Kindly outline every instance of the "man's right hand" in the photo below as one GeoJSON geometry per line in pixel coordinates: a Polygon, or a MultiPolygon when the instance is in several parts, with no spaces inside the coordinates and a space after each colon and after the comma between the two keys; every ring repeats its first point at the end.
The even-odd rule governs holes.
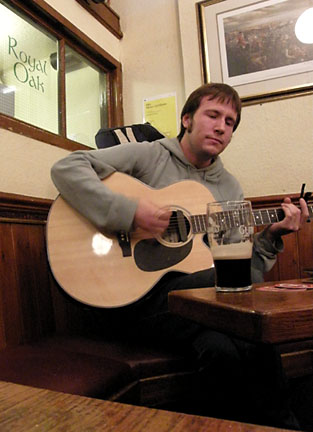
{"type": "Polygon", "coordinates": [[[165,231],[168,226],[171,215],[172,212],[168,209],[164,208],[161,208],[152,202],[144,199],[139,199],[137,209],[135,213],[134,220],[134,229],[140,228],[154,235],[161,234],[165,231]]]}

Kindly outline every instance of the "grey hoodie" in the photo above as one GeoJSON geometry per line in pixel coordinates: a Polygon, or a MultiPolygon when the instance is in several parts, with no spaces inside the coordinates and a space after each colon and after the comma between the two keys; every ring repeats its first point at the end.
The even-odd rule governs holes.
{"type": "MultiPolygon", "coordinates": [[[[109,231],[131,230],[132,225],[138,201],[113,192],[100,181],[116,171],[126,173],[152,187],[159,189],[183,180],[195,180],[208,188],[216,200],[243,200],[243,193],[239,183],[224,167],[219,157],[208,167],[201,169],[197,169],[186,159],[176,138],[170,139],[164,138],[155,142],[132,143],[123,144],[113,147],[100,150],[82,151],[76,151],[56,163],[52,168],[51,175],[54,183],[64,199],[100,229],[105,229],[109,231]]],[[[282,244],[281,240],[273,244],[266,239],[263,231],[255,236],[252,264],[252,274],[254,283],[263,279],[263,273],[271,268],[275,262],[277,252],[282,251],[282,244]]]]}

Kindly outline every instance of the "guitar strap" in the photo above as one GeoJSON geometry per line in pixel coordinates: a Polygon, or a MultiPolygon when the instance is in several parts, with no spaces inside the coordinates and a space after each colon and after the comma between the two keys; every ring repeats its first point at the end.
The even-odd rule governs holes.
{"type": "Polygon", "coordinates": [[[130,142],[137,142],[137,140],[135,136],[131,127],[126,127],[125,130],[128,138],[130,142]]]}
{"type": "Polygon", "coordinates": [[[121,129],[116,129],[112,132],[115,133],[118,139],[121,144],[124,144],[129,142],[129,140],[125,134],[123,133],[121,129]]]}
{"type": "Polygon", "coordinates": [[[123,129],[114,129],[113,133],[115,133],[121,144],[124,144],[130,142],[137,142],[137,140],[135,136],[131,127],[125,127],[125,133],[121,130],[123,129]]]}

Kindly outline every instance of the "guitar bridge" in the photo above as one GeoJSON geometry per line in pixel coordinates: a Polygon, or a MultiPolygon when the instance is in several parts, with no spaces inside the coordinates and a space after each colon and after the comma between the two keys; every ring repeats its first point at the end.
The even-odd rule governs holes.
{"type": "Polygon", "coordinates": [[[124,231],[121,231],[117,233],[118,242],[120,247],[121,247],[123,257],[128,257],[132,255],[131,248],[130,238],[129,233],[124,231]]]}

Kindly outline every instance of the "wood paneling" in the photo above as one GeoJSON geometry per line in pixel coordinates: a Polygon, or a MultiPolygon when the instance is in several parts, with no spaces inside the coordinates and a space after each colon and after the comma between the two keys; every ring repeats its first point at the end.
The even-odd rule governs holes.
{"type": "Polygon", "coordinates": [[[307,275],[303,270],[307,268],[313,268],[313,222],[311,222],[306,224],[304,228],[297,234],[298,239],[299,255],[300,277],[306,277],[307,275]]]}
{"type": "MultiPolygon", "coordinates": [[[[41,336],[54,331],[54,319],[48,275],[49,275],[45,244],[45,227],[43,219],[43,208],[40,201],[26,203],[23,197],[19,199],[11,195],[11,200],[7,197],[1,201],[0,222],[1,251],[0,272],[0,278],[1,318],[3,329],[0,346],[14,345],[37,339],[41,336]]],[[[45,209],[46,216],[49,207],[45,209]]]]}
{"type": "Polygon", "coordinates": [[[100,22],[112,33],[121,40],[123,36],[120,26],[120,19],[118,15],[111,9],[111,7],[104,3],[100,3],[96,4],[87,0],[75,0],[90,13],[100,22]]]}
{"type": "MultiPolygon", "coordinates": [[[[265,281],[285,280],[303,277],[307,277],[307,275],[304,271],[305,268],[313,268],[313,224],[310,220],[299,232],[283,236],[284,249],[282,253],[278,254],[276,263],[270,272],[265,275],[265,281]]],[[[262,197],[250,198],[254,209],[279,208],[284,196],[272,196],[268,197],[262,197]]],[[[299,195],[288,195],[292,200],[295,205],[298,205],[299,195]]],[[[309,204],[312,205],[313,200],[309,199],[309,204]]],[[[258,231],[264,228],[260,227],[259,226],[258,231]]]]}
{"type": "Polygon", "coordinates": [[[22,323],[20,309],[20,302],[18,296],[18,277],[15,259],[14,243],[11,224],[0,224],[1,251],[0,272],[0,285],[1,313],[0,313],[3,331],[2,331],[0,344],[1,348],[5,347],[8,340],[13,344],[18,344],[20,341],[20,336],[22,333],[22,323]]]}
{"type": "MultiPolygon", "coordinates": [[[[56,283],[51,275],[46,255],[45,232],[45,225],[52,200],[39,199],[4,193],[0,193],[0,327],[0,348],[10,345],[14,345],[37,339],[44,335],[55,332],[82,331],[85,326],[92,325],[92,312],[89,307],[84,307],[66,296],[56,283]]],[[[281,280],[292,279],[306,276],[303,270],[307,267],[313,267],[313,223],[308,223],[300,232],[284,237],[285,250],[280,254],[274,267],[266,276],[266,280],[281,280]]],[[[253,198],[253,208],[268,207],[270,201],[272,207],[279,207],[282,197],[270,198],[253,198]]]]}
{"type": "Polygon", "coordinates": [[[15,250],[15,259],[17,274],[17,279],[19,291],[18,296],[20,300],[20,306],[22,311],[27,311],[27,314],[23,314],[23,340],[30,341],[37,338],[54,330],[54,318],[52,306],[48,275],[48,265],[46,255],[44,228],[42,225],[36,225],[26,226],[22,224],[15,224],[12,228],[15,250]]]}

